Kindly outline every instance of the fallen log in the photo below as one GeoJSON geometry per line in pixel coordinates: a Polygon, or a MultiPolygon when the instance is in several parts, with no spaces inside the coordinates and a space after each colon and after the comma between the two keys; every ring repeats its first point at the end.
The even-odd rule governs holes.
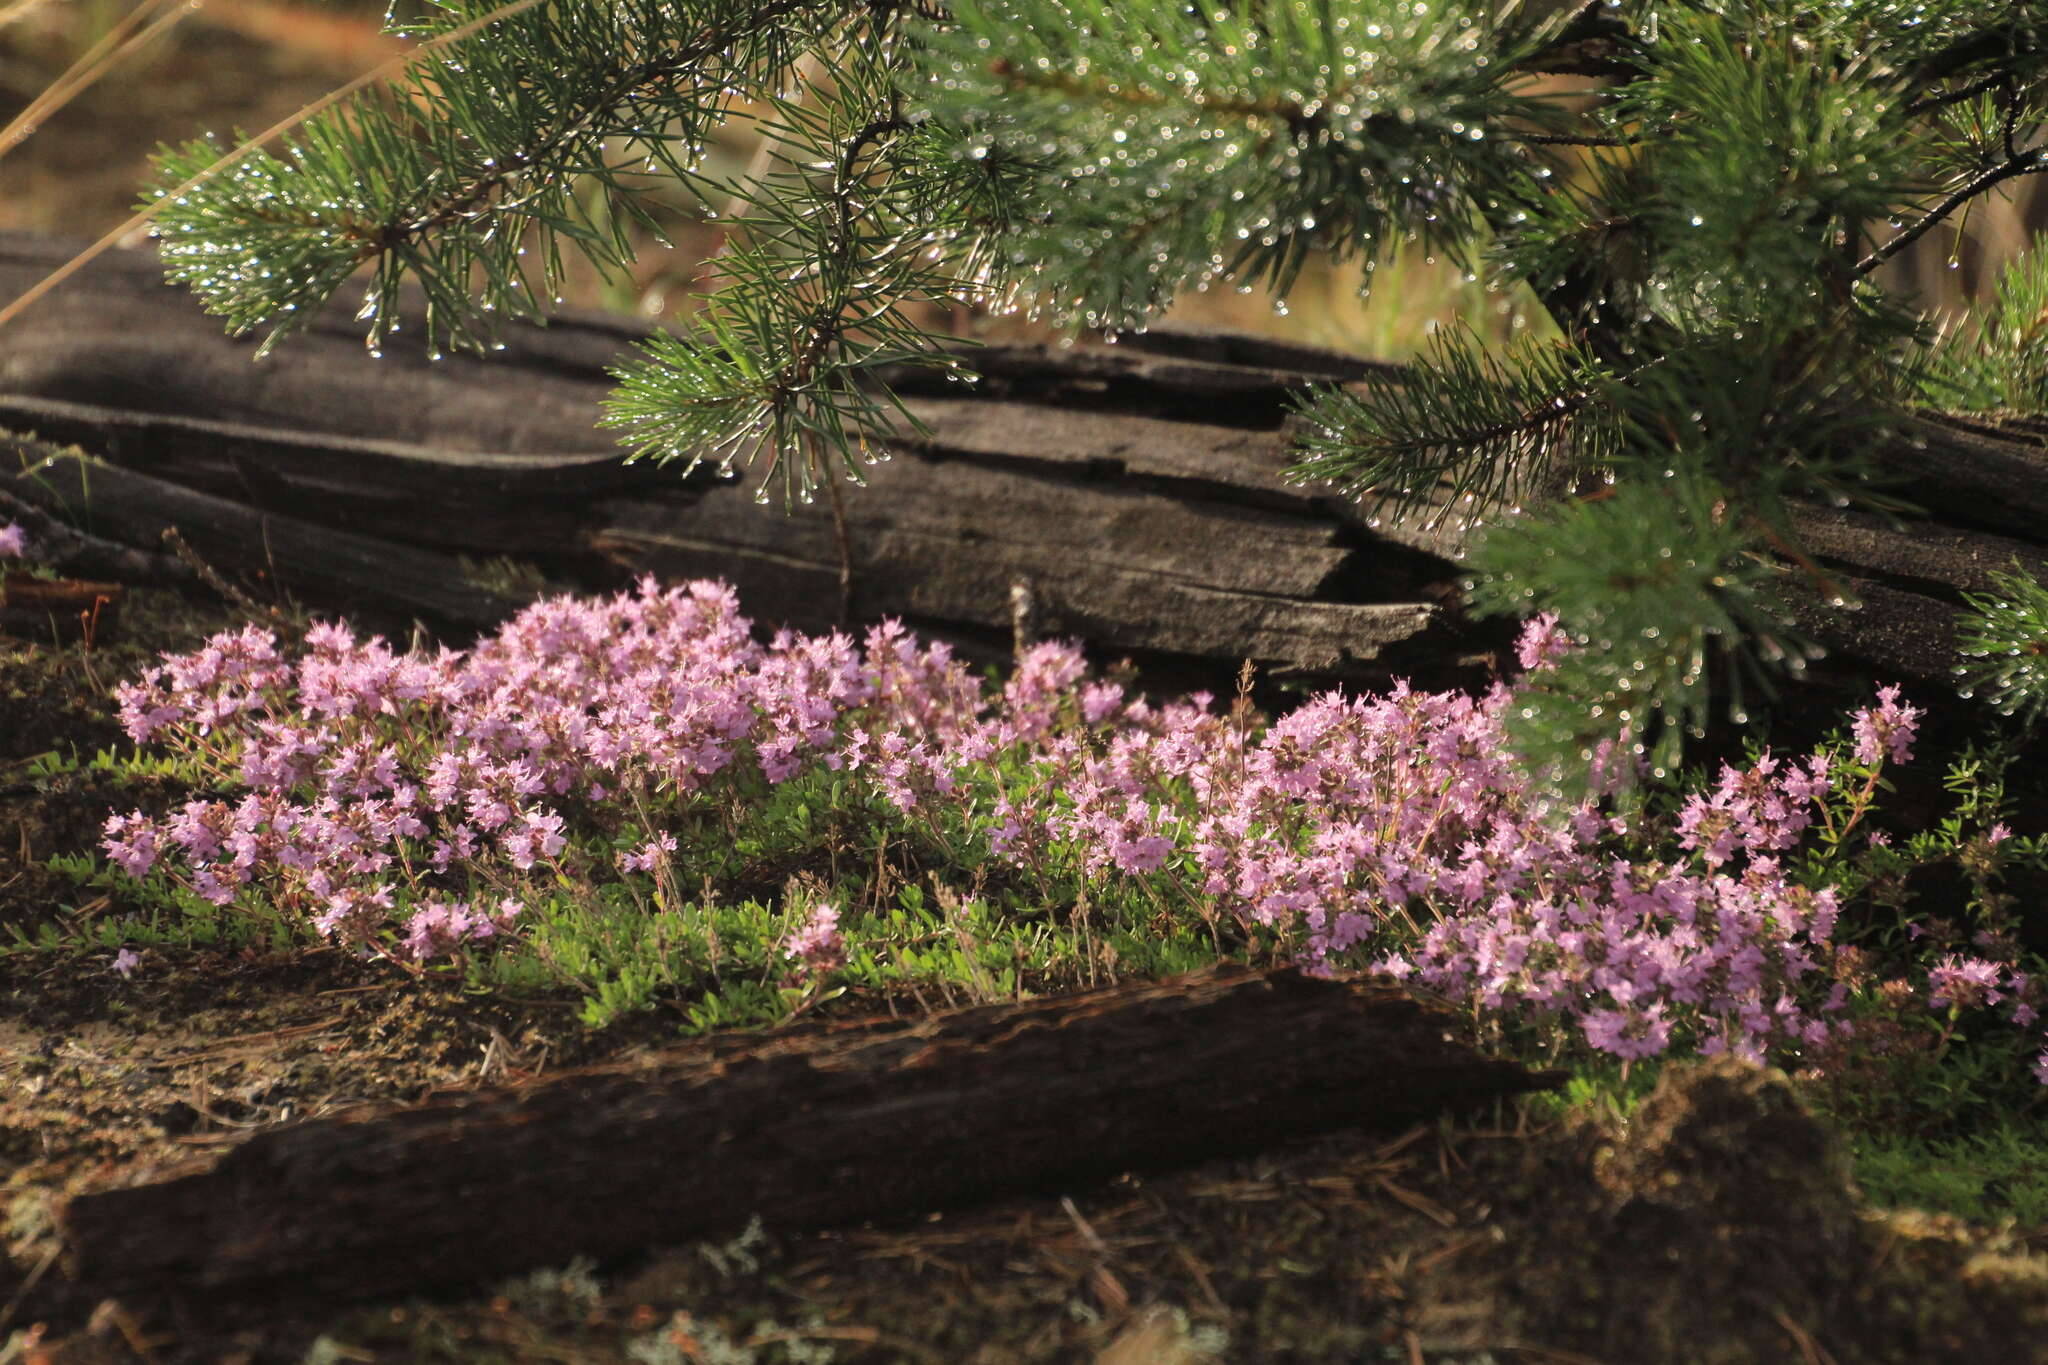
{"type": "Polygon", "coordinates": [[[1295,971],[1221,967],[1175,979],[904,1020],[880,1019],[731,1035],[498,1090],[442,1095],[407,1109],[366,1108],[262,1131],[217,1157],[138,1185],[74,1196],[60,1214],[65,1263],[75,1292],[198,1303],[214,1296],[355,1299],[456,1287],[585,1254],[601,1259],[733,1232],[757,1214],[771,1227],[795,1229],[908,1214],[1253,1151],[1342,1126],[1395,1127],[1559,1083],[1559,1076],[1484,1057],[1455,1039],[1462,1026],[1453,1012],[1382,981],[1313,979],[1295,971]]]}
{"type": "Polygon", "coordinates": [[[260,510],[74,452],[0,434],[0,489],[8,499],[83,528],[93,541],[161,547],[174,532],[210,563],[221,563],[289,587],[303,588],[327,600],[356,604],[397,619],[416,618],[443,628],[479,629],[499,622],[518,610],[527,600],[479,584],[456,558],[260,510]]]}
{"type": "MultiPolygon", "coordinates": [[[[25,529],[38,565],[88,576],[108,577],[125,582],[161,584],[185,582],[193,577],[191,569],[170,554],[141,550],[115,541],[89,535],[70,523],[0,487],[0,514],[25,529]]],[[[37,450],[33,457],[39,460],[49,451],[37,450]]]]}
{"type": "MultiPolygon", "coordinates": [[[[1498,642],[1443,619],[1456,574],[1448,558],[1380,539],[1285,480],[1284,399],[1307,379],[1356,380],[1375,365],[1311,347],[1204,333],[1177,349],[1165,328],[1116,347],[992,346],[970,354],[984,378],[970,390],[912,366],[888,375],[934,431],[852,493],[855,619],[899,616],[929,632],[993,648],[1011,641],[1013,587],[1032,591],[1043,634],[1083,636],[1100,650],[1206,662],[1227,676],[1247,657],[1276,674],[1383,681],[1446,661],[1470,669],[1498,642]]],[[[0,424],[76,444],[133,471],[251,509],[443,555],[514,555],[537,562],[553,579],[589,588],[613,587],[641,573],[728,578],[756,619],[814,630],[839,623],[839,548],[826,510],[763,507],[734,482],[628,463],[595,424],[613,363],[645,328],[583,316],[508,331],[506,352],[428,362],[409,339],[372,360],[352,327],[326,317],[261,363],[161,279],[148,253],[112,253],[43,301],[27,324],[0,338],[0,424]]],[[[25,286],[64,258],[62,245],[0,236],[0,291],[25,286]]],[[[352,578],[307,562],[274,570],[340,585],[352,578]]]]}
{"type": "MultiPolygon", "coordinates": [[[[1402,675],[1437,687],[1485,678],[1507,637],[1502,623],[1470,623],[1458,613],[1460,527],[1366,520],[1357,506],[1288,481],[1289,399],[1310,382],[1352,383],[1392,368],[1314,346],[1162,324],[1112,345],[958,347],[981,381],[964,386],[929,368],[899,367],[884,375],[931,434],[898,430],[897,458],[848,495],[855,620],[893,616],[993,655],[1010,644],[1014,589],[1035,600],[1041,632],[1080,636],[1101,651],[1231,673],[1248,658],[1269,674],[1377,686],[1402,675]]],[[[81,272],[0,339],[0,425],[76,443],[124,467],[249,509],[440,556],[436,567],[389,558],[404,576],[445,574],[453,555],[517,556],[563,585],[609,589],[640,573],[728,578],[757,620],[817,630],[840,621],[839,546],[826,508],[759,507],[744,486],[625,462],[595,425],[615,365],[647,327],[583,313],[506,329],[504,352],[430,362],[411,333],[400,333],[382,360],[365,355],[356,326],[333,309],[259,365],[182,291],[165,286],[150,252],[113,252],[81,272]]],[[[1983,589],[1989,568],[2048,565],[2048,448],[2037,425],[1927,415],[1879,458],[1934,519],[1898,524],[1812,506],[1794,518],[1808,556],[1841,585],[1870,585],[1843,607],[1800,572],[1786,576],[1795,616],[1833,655],[1815,674],[1860,687],[1863,674],[1946,684],[1960,594],[1983,589]]],[[[71,244],[0,233],[0,296],[20,291],[67,257],[71,244]]],[[[304,571],[354,607],[358,579],[309,564],[304,571]]]]}

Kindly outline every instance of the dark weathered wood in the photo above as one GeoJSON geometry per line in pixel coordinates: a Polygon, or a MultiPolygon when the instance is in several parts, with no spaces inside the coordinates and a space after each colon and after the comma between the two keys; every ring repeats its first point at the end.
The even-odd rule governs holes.
{"type": "MultiPolygon", "coordinates": [[[[1433,636],[1455,572],[1449,560],[1382,541],[1285,479],[1284,400],[1307,379],[1356,380],[1374,365],[1317,348],[1164,327],[1114,348],[1007,345],[964,352],[986,378],[969,388],[913,366],[890,375],[934,436],[902,443],[899,458],[851,496],[857,616],[902,615],[927,628],[1008,633],[1011,588],[1027,582],[1040,600],[1043,632],[1082,635],[1102,649],[1217,659],[1229,670],[1247,656],[1278,672],[1360,677],[1400,643],[1433,636]]],[[[51,296],[0,344],[0,423],[75,442],[133,469],[264,512],[432,551],[539,556],[555,571],[604,587],[641,572],[729,578],[756,619],[817,629],[837,622],[838,547],[823,506],[788,516],[730,483],[625,463],[595,422],[611,382],[604,370],[643,329],[592,318],[508,331],[508,352],[430,363],[398,343],[382,361],[365,356],[353,324],[326,318],[258,365],[181,291],[162,287],[146,254],[115,253],[51,296]],[[607,583],[587,577],[601,563],[614,570],[607,583]]],[[[50,245],[0,237],[0,289],[25,285],[63,256],[50,245]]]]}
{"type": "Polygon", "coordinates": [[[1827,672],[1830,661],[1848,657],[1877,671],[1881,681],[1950,684],[1957,659],[1955,648],[1957,608],[1945,600],[1895,587],[1883,581],[1840,572],[1831,581],[1849,605],[1837,608],[1817,595],[1803,577],[1786,570],[1784,599],[1794,626],[1829,653],[1818,667],[1827,672]]]}
{"type": "MultiPolygon", "coordinates": [[[[1792,522],[1804,550],[1834,563],[1856,566],[1869,575],[1880,575],[1900,588],[1917,587],[1924,592],[1983,592],[1991,589],[1993,572],[2048,573],[2048,543],[1964,529],[1938,522],[1916,521],[1895,525],[1877,516],[1816,507],[1802,509],[1792,522]]],[[[2034,529],[2037,537],[2048,532],[2048,516],[2034,529]]]]}
{"type": "MultiPolygon", "coordinates": [[[[1026,582],[1037,599],[1042,632],[1085,637],[1104,646],[1228,659],[1251,657],[1283,667],[1339,676],[1428,628],[1439,609],[1413,597],[1417,585],[1393,571],[1380,587],[1406,588],[1410,601],[1343,601],[1357,552],[1346,529],[1329,521],[1123,481],[1080,484],[1025,463],[981,464],[909,457],[875,468],[867,495],[847,500],[855,562],[854,614],[866,618],[893,615],[996,629],[1008,624],[1010,585],[1026,582]]],[[[623,566],[673,577],[725,576],[745,584],[749,611],[805,625],[830,625],[837,600],[837,550],[830,516],[819,506],[769,520],[744,514],[752,499],[745,488],[729,486],[685,504],[659,497],[602,501],[591,543],[623,566]]]]}
{"type": "Polygon", "coordinates": [[[362,1109],[261,1132],[216,1158],[139,1185],[73,1197],[59,1219],[71,1278],[92,1292],[201,1298],[214,1294],[365,1298],[460,1285],[585,1253],[601,1258],[733,1231],[753,1216],[790,1229],[915,1212],[1249,1151],[1340,1126],[1395,1127],[1557,1083],[1452,1041],[1462,1026],[1451,1012],[1386,983],[1310,979],[1293,970],[1221,968],[1171,980],[904,1020],[878,1020],[733,1035],[505,1089],[439,1096],[411,1109],[362,1109]]]}
{"type": "Polygon", "coordinates": [[[166,530],[174,530],[207,561],[238,571],[257,573],[278,584],[379,612],[418,617],[438,626],[477,629],[498,623],[525,605],[523,600],[477,584],[454,558],[266,512],[83,455],[0,435],[0,492],[78,526],[96,538],[136,546],[162,546],[166,530]]]}
{"type": "MultiPolygon", "coordinates": [[[[0,426],[16,425],[7,406],[17,398],[51,400],[110,412],[186,418],[327,437],[401,443],[436,453],[615,454],[611,440],[591,430],[595,404],[615,383],[605,372],[647,328],[589,313],[563,317],[547,327],[507,328],[504,349],[487,358],[457,353],[429,363],[413,330],[400,332],[381,361],[366,354],[349,289],[297,338],[256,363],[254,338],[231,339],[188,291],[165,285],[153,250],[108,251],[0,333],[0,426]]],[[[8,232],[0,235],[0,296],[11,300],[69,258],[83,243],[8,232]]],[[[124,456],[138,461],[152,457],[145,441],[124,456]]]]}
{"type": "MultiPolygon", "coordinates": [[[[903,616],[927,631],[1007,639],[1012,588],[1023,583],[1037,600],[1043,633],[1080,635],[1101,649],[1188,658],[1229,669],[1249,657],[1274,672],[1368,683],[1420,672],[1442,683],[1468,676],[1499,640],[1458,617],[1458,523],[1366,522],[1356,507],[1287,480],[1291,398],[1308,383],[1349,383],[1397,369],[1320,348],[1201,328],[1161,325],[1115,344],[959,346],[981,382],[963,386],[924,366],[887,372],[931,435],[899,430],[898,458],[849,495],[856,617],[903,616]]],[[[647,329],[634,322],[571,313],[547,328],[509,326],[503,353],[429,361],[403,331],[382,360],[364,354],[358,325],[336,308],[259,365],[182,291],[165,287],[148,252],[115,252],[76,277],[0,338],[0,425],[76,442],[124,466],[269,516],[359,535],[351,547],[528,557],[565,584],[608,588],[639,572],[728,578],[756,619],[814,629],[837,623],[839,553],[826,510],[762,507],[734,483],[626,463],[595,423],[615,365],[647,329]]],[[[1795,518],[1805,553],[1844,582],[1872,585],[1860,608],[1836,608],[1799,572],[1784,579],[1802,624],[1834,652],[1823,674],[1864,669],[1903,679],[1946,680],[1959,594],[1984,588],[1991,568],[2048,565],[2048,448],[2037,426],[1928,416],[1882,458],[1936,519],[1902,526],[1814,507],[1795,518]]],[[[0,295],[17,292],[64,259],[72,245],[0,234],[0,295]]],[[[346,566],[326,578],[350,608],[361,578],[346,566]]]]}
{"type": "MultiPolygon", "coordinates": [[[[0,516],[21,525],[29,536],[37,563],[57,570],[124,581],[162,585],[189,581],[193,576],[191,569],[171,554],[151,552],[83,532],[69,522],[0,487],[0,516]]],[[[31,446],[40,459],[44,449],[31,446]]],[[[16,446],[17,459],[25,448],[16,446]]]]}
{"type": "Polygon", "coordinates": [[[2048,434],[2024,421],[2003,425],[1954,416],[1927,415],[1911,423],[1905,439],[1879,450],[1880,463],[1905,481],[1899,492],[1943,521],[1961,527],[2006,533],[2041,542],[2048,517],[2048,434]]]}

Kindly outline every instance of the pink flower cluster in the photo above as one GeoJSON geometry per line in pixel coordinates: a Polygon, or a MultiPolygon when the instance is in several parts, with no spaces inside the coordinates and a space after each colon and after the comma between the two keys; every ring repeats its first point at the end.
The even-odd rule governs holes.
{"type": "Polygon", "coordinates": [[[819,904],[812,912],[802,927],[789,937],[784,949],[786,958],[801,962],[813,970],[828,970],[843,962],[845,946],[839,925],[839,909],[832,904],[819,904]]]}
{"type": "Polygon", "coordinates": [[[1566,806],[1511,759],[1502,724],[1514,693],[1500,686],[1484,699],[1398,688],[1381,697],[1319,696],[1257,734],[1196,702],[1154,711],[1138,701],[1048,742],[1040,761],[1045,829],[1024,830],[1017,812],[1035,807],[1010,792],[997,855],[1028,867],[1033,843],[1071,846],[1089,874],[1159,875],[1208,913],[1270,932],[1320,966],[1369,950],[1378,969],[1487,1008],[1531,1009],[1571,1020],[1594,1046],[1624,1058],[1655,1055],[1682,1036],[1702,1051],[1760,1055],[1769,1045],[1810,1045],[1831,1037],[1843,992],[1808,990],[1826,959],[1838,907],[1834,895],[1794,884],[1773,855],[1791,845],[1827,784],[1823,764],[1782,767],[1767,757],[1686,807],[1687,847],[1704,847],[1695,861],[1626,860],[1614,848],[1627,826],[1589,801],[1566,806]]]}
{"type": "Polygon", "coordinates": [[[26,558],[29,552],[29,542],[25,528],[16,523],[11,522],[0,526],[0,559],[9,558],[26,558]]]}
{"type": "Polygon", "coordinates": [[[381,639],[359,640],[342,624],[315,626],[299,658],[287,659],[270,633],[251,627],[164,662],[118,693],[121,723],[137,743],[163,741],[200,756],[248,790],[238,801],[196,799],[164,819],[115,814],[104,827],[107,856],[138,878],[164,862],[204,899],[225,905],[252,886],[275,903],[307,912],[320,933],[365,942],[402,920],[406,950],[423,958],[492,936],[512,923],[531,875],[582,868],[570,819],[579,807],[615,834],[639,818],[639,847],[618,860],[629,871],[651,871],[678,843],[653,822],[690,804],[747,757],[769,781],[783,781],[809,764],[859,770],[903,808],[952,790],[954,767],[1037,733],[1050,723],[1035,699],[1025,717],[986,717],[982,685],[939,644],[924,646],[893,622],[869,631],[863,647],[841,634],[812,638],[785,632],[765,648],[754,640],[729,587],[702,582],[664,590],[648,579],[634,592],[602,600],[552,599],[531,606],[471,653],[397,654],[381,639]]]}
{"type": "MultiPolygon", "coordinates": [[[[316,627],[295,659],[254,627],[165,661],[120,693],[121,718],[134,740],[179,746],[246,790],[237,800],[196,799],[164,818],[116,814],[105,826],[107,856],[135,877],[162,867],[213,903],[249,893],[305,914],[321,933],[416,959],[449,954],[515,929],[522,904],[560,879],[664,874],[685,823],[808,771],[843,772],[960,855],[1007,862],[1053,896],[1139,897],[1325,969],[1366,964],[1477,1008],[1538,1012],[1623,1059],[1684,1047],[1749,1056],[1817,1044],[1840,1033],[1844,988],[1829,981],[1837,897],[1794,881],[1784,862],[1826,812],[1838,780],[1867,806],[1880,765],[1908,758],[1919,714],[1890,687],[1854,719],[1857,769],[1764,756],[1686,798],[1671,829],[1632,828],[1593,797],[1568,802],[1513,759],[1503,730],[1517,693],[1321,695],[1261,729],[1245,707],[1220,714],[1206,695],[1159,706],[1091,677],[1072,645],[1037,645],[995,694],[939,644],[923,644],[893,622],[865,634],[754,638],[729,587],[704,581],[666,589],[647,579],[631,594],[537,602],[472,651],[399,654],[340,625],[316,627]]],[[[824,905],[785,943],[784,954],[816,971],[844,961],[838,909],[824,905]]],[[[1957,962],[1930,980],[1939,1005],[2010,989],[1957,962]]],[[[1570,648],[1552,619],[1536,620],[1518,652],[1538,672],[1570,648]]]]}
{"type": "Polygon", "coordinates": [[[1977,957],[1964,957],[1950,953],[1929,970],[1929,1003],[1936,1008],[1975,1008],[1996,1004],[2010,995],[2016,999],[2015,1022],[2023,1026],[2034,1022],[2038,1013],[2023,999],[2029,976],[2008,964],[1977,957]]]}
{"type": "Polygon", "coordinates": [[[1865,765],[1878,763],[1886,755],[1891,761],[1903,763],[1910,757],[1910,747],[1922,713],[1918,707],[1898,704],[1900,689],[1896,684],[1878,689],[1879,706],[1858,711],[1853,728],[1857,760],[1865,765]]]}

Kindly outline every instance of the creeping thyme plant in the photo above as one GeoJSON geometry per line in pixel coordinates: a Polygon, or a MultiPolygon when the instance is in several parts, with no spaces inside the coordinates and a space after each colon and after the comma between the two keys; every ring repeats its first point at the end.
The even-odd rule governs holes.
{"type": "MultiPolygon", "coordinates": [[[[977,937],[1086,917],[1128,949],[1150,936],[1226,956],[1387,973],[1469,1008],[1477,1025],[1559,1055],[1641,1060],[1676,1051],[1798,1062],[1840,1053],[1860,1013],[1908,992],[1940,1048],[1998,1018],[2048,1083],[2040,971],[1995,903],[1973,924],[1891,926],[1847,913],[1853,893],[1884,883],[1898,854],[1872,820],[1889,769],[1910,760],[1921,711],[1888,686],[1851,718],[1848,735],[1805,755],[1757,754],[1652,806],[1616,807],[1621,751],[1574,797],[1503,745],[1504,721],[1574,650],[1552,616],[1532,621],[1520,643],[1521,679],[1476,698],[1459,693],[1323,694],[1266,723],[1244,699],[1153,702],[1091,672],[1072,645],[1037,644],[999,688],[893,623],[848,635],[754,637],[731,589],[708,581],[664,588],[650,580],[613,598],[540,601],[469,652],[400,652],[338,624],[317,625],[293,653],[255,626],[166,660],[120,692],[121,719],[135,741],[178,754],[220,789],[163,814],[110,816],[104,850],[169,905],[284,911],[314,935],[422,972],[472,966],[535,936],[569,888],[621,887],[641,907],[672,911],[707,866],[748,879],[733,851],[762,854],[760,814],[801,791],[825,818],[864,825],[938,869],[981,869],[971,902],[942,885],[943,915],[977,937]]],[[[882,979],[878,956],[900,911],[813,889],[762,913],[763,966],[793,992],[882,979]]],[[[2013,836],[1983,799],[1917,853],[1962,852],[1988,887],[2011,859],[2040,860],[2041,840],[2013,836]]]]}

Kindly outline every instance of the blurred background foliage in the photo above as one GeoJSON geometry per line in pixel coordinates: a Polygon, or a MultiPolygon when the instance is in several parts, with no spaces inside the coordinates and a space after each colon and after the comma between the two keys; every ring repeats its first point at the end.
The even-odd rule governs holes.
{"type": "MultiPolygon", "coordinates": [[[[387,0],[0,0],[0,136],[0,228],[95,238],[127,218],[151,172],[148,156],[156,147],[202,134],[259,130],[406,49],[408,42],[384,34],[387,0]],[[45,116],[37,111],[81,57],[103,51],[94,81],[45,116]]],[[[1555,334],[1549,320],[1524,288],[1494,294],[1450,264],[1411,250],[1338,266],[1313,258],[1284,302],[1262,289],[1241,293],[1231,287],[1182,297],[1166,316],[1174,320],[1218,324],[1391,360],[1412,357],[1435,330],[1461,320],[1489,343],[1555,334]],[[1375,274],[1371,299],[1357,298],[1361,270],[1375,274]]],[[[1923,308],[1958,321],[1991,294],[1999,273],[2034,233],[2048,231],[2048,181],[2029,177],[1938,228],[1875,276],[1887,288],[1918,296],[1923,308]]],[[[659,215],[677,246],[670,252],[649,241],[628,276],[607,280],[571,252],[565,302],[661,320],[686,319],[711,281],[702,266],[724,240],[722,226],[693,220],[679,191],[662,204],[660,181],[650,181],[659,215]]],[[[933,329],[997,340],[1052,336],[1051,327],[973,309],[915,309],[915,321],[933,329]]],[[[746,115],[768,111],[742,103],[710,148],[710,174],[736,177],[767,166],[756,127],[746,115]]],[[[418,0],[390,0],[398,20],[416,17],[418,0]]],[[[1584,77],[1556,77],[1549,89],[1590,88],[1584,77]]]]}

